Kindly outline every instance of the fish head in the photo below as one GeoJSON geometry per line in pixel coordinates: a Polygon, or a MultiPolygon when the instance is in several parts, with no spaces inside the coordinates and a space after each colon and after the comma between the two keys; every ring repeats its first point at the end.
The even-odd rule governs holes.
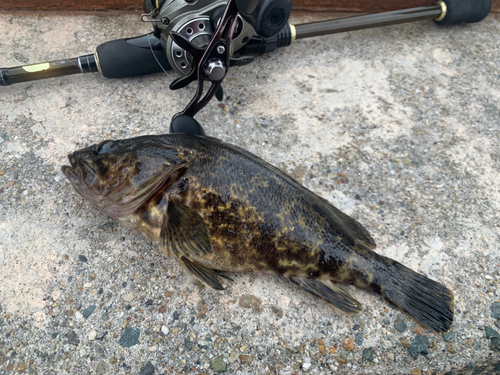
{"type": "Polygon", "coordinates": [[[160,189],[174,176],[179,178],[179,171],[185,167],[185,160],[181,151],[172,145],[159,145],[155,143],[153,138],[141,140],[108,140],[92,146],[73,152],[68,155],[70,166],[63,166],[62,171],[78,193],[87,201],[103,210],[111,216],[117,218],[125,217],[131,214],[160,189]]]}

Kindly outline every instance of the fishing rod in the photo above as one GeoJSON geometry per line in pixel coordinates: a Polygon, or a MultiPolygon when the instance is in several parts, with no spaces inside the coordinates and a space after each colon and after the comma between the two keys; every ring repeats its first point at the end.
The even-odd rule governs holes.
{"type": "MultiPolygon", "coordinates": [[[[0,87],[18,83],[82,73],[99,73],[108,78],[124,78],[149,74],[172,69],[167,57],[166,42],[156,29],[155,32],[138,37],[109,41],[97,47],[95,53],[74,58],[0,69],[0,87]]],[[[454,24],[463,22],[472,23],[481,21],[489,14],[491,7],[491,0],[477,1],[460,1],[446,0],[437,1],[435,5],[393,11],[296,25],[286,24],[279,34],[271,38],[264,38],[256,34],[252,36],[239,52],[239,54],[257,55],[270,52],[277,48],[288,46],[295,40],[325,35],[429,19],[433,19],[437,24],[444,25],[454,24]]]]}
{"type": "Polygon", "coordinates": [[[270,52],[277,48],[288,46],[295,40],[356,30],[430,19],[441,25],[449,25],[463,22],[472,23],[482,21],[491,11],[492,0],[439,0],[433,5],[326,21],[295,25],[288,23],[291,10],[291,0],[155,0],[144,0],[141,21],[152,23],[154,32],[139,37],[110,41],[98,46],[95,53],[75,58],[9,68],[0,68],[0,86],[54,77],[84,73],[100,73],[107,78],[124,78],[170,70],[176,71],[181,76],[171,83],[170,89],[175,90],[186,86],[192,82],[197,82],[197,88],[194,96],[184,110],[173,116],[169,132],[182,132],[204,134],[203,127],[193,118],[214,96],[221,101],[223,97],[222,82],[231,66],[239,66],[251,63],[256,55],[270,52]]]}

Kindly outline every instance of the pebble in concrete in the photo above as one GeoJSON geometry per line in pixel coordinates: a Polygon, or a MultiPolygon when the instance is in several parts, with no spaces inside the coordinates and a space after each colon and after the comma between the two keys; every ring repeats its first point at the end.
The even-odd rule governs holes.
{"type": "Polygon", "coordinates": [[[406,323],[404,321],[400,320],[396,320],[394,324],[395,329],[400,332],[402,333],[406,331],[407,327],[406,323]]]}
{"type": "Polygon", "coordinates": [[[498,319],[500,319],[500,304],[499,302],[495,302],[491,305],[490,310],[491,308],[491,317],[498,319]]]}
{"type": "Polygon", "coordinates": [[[430,344],[428,336],[424,335],[419,335],[412,340],[409,348],[408,349],[408,353],[412,356],[416,358],[417,357],[429,348],[430,344]]]}
{"type": "Polygon", "coordinates": [[[83,310],[83,317],[86,319],[92,314],[96,307],[96,305],[92,305],[83,310]]]}
{"type": "Polygon", "coordinates": [[[227,366],[225,362],[221,359],[218,357],[213,360],[212,361],[212,367],[215,372],[219,372],[219,373],[228,371],[227,370],[227,366]]]}
{"type": "Polygon", "coordinates": [[[119,345],[123,346],[121,347],[129,348],[139,343],[140,330],[138,329],[134,329],[129,327],[124,330],[124,332],[122,335],[119,340],[119,345]]]}
{"type": "Polygon", "coordinates": [[[442,336],[443,340],[447,342],[451,341],[455,336],[455,333],[453,329],[452,329],[447,333],[443,333],[442,336]]]}
{"type": "Polygon", "coordinates": [[[362,358],[369,361],[373,362],[374,360],[374,354],[372,349],[370,348],[366,349],[364,349],[362,354],[362,358]]]}
{"type": "Polygon", "coordinates": [[[77,334],[73,331],[71,331],[68,335],[68,343],[76,346],[77,345],[79,344],[79,339],[77,334]]]}
{"type": "Polygon", "coordinates": [[[141,369],[139,375],[153,375],[155,371],[155,367],[151,362],[147,362],[147,364],[143,367],[141,369]]]}
{"type": "Polygon", "coordinates": [[[486,326],[484,327],[485,331],[485,334],[487,339],[500,338],[500,334],[495,330],[490,327],[486,326]]]}

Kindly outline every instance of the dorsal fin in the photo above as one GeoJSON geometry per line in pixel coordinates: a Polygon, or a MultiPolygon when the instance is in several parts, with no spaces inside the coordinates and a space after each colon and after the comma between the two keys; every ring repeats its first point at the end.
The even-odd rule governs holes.
{"type": "Polygon", "coordinates": [[[370,249],[375,249],[376,244],[367,229],[363,227],[360,223],[335,207],[325,199],[321,198],[325,205],[321,206],[315,205],[315,209],[325,218],[332,228],[336,228],[355,243],[361,244],[370,249]]]}
{"type": "Polygon", "coordinates": [[[368,248],[373,250],[377,245],[370,234],[367,229],[358,222],[351,217],[347,215],[334,206],[332,206],[329,202],[327,208],[336,219],[337,223],[343,231],[357,243],[360,243],[368,248]]]}

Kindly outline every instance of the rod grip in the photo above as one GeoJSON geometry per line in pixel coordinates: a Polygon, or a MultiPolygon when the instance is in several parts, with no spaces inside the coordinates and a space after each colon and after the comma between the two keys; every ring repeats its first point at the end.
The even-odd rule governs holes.
{"type": "Polygon", "coordinates": [[[154,73],[162,71],[162,67],[166,70],[170,70],[171,68],[168,62],[164,48],[161,44],[160,39],[152,34],[148,34],[141,37],[130,39],[121,39],[107,42],[98,46],[96,52],[101,73],[107,78],[124,78],[154,73]]]}
{"type": "Polygon", "coordinates": [[[455,24],[463,22],[472,23],[478,22],[484,19],[490,12],[492,5],[492,0],[442,0],[435,3],[441,5],[440,3],[444,3],[446,7],[446,14],[444,18],[440,20],[435,20],[436,23],[442,25],[455,24]]]}

